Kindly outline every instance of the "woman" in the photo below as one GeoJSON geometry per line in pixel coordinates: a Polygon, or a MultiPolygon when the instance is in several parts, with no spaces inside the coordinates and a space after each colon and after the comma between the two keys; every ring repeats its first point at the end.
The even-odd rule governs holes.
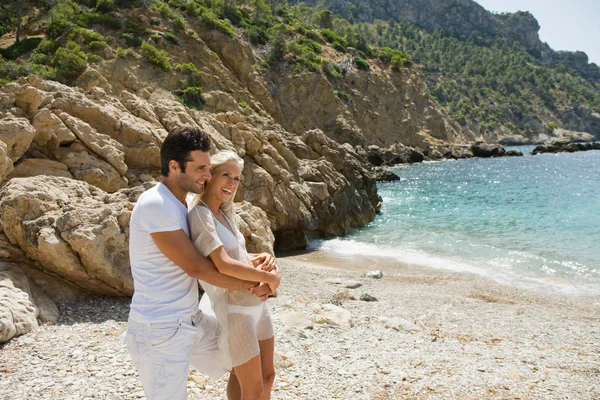
{"type": "MultiPolygon", "coordinates": [[[[229,400],[269,400],[275,374],[273,364],[274,342],[272,321],[266,303],[246,290],[235,291],[223,289],[201,282],[206,294],[202,297],[201,308],[206,312],[213,310],[220,323],[222,331],[219,346],[220,363],[232,371],[227,390],[229,400]]],[[[205,256],[210,257],[213,262],[221,273],[244,280],[267,283],[273,293],[279,285],[279,277],[277,272],[261,266],[253,266],[251,257],[246,250],[244,237],[237,228],[233,200],[239,185],[241,172],[243,168],[243,160],[232,151],[222,151],[211,157],[211,170],[212,178],[206,182],[204,192],[196,197],[195,205],[188,214],[192,239],[197,249],[205,256]]]]}

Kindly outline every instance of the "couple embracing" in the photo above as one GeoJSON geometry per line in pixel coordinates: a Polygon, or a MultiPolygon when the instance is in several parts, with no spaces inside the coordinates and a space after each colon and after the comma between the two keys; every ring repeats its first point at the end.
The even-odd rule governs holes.
{"type": "Polygon", "coordinates": [[[130,259],[134,284],[134,291],[125,339],[148,399],[186,399],[188,372],[190,365],[214,379],[221,377],[226,371],[230,372],[227,394],[229,400],[252,400],[269,399],[275,373],[273,364],[274,342],[272,321],[265,301],[279,286],[279,271],[273,257],[266,253],[248,255],[243,236],[237,228],[233,203],[244,162],[232,151],[221,151],[210,157],[210,141],[206,133],[194,127],[186,127],[168,134],[161,148],[161,166],[162,182],[142,194],[135,205],[130,222],[130,259]],[[199,282],[206,291],[199,305],[199,282]]]}

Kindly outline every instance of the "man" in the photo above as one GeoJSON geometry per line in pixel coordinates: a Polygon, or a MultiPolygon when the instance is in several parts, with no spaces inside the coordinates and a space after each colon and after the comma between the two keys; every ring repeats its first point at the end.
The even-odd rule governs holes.
{"type": "MultiPolygon", "coordinates": [[[[185,127],[169,134],[161,147],[161,166],[162,182],[142,194],[133,210],[130,223],[130,259],[134,284],[134,291],[125,340],[133,361],[138,370],[147,399],[187,399],[187,380],[190,363],[207,373],[212,372],[218,377],[219,366],[214,365],[211,357],[217,348],[219,328],[216,318],[203,315],[198,309],[198,278],[214,285],[229,289],[250,289],[256,295],[264,299],[269,295],[268,286],[236,279],[219,273],[210,260],[200,255],[189,238],[186,196],[188,192],[201,193],[205,182],[210,179],[210,141],[207,134],[194,127],[185,127]]],[[[263,253],[255,258],[254,263],[274,264],[274,259],[270,255],[263,253]]]]}

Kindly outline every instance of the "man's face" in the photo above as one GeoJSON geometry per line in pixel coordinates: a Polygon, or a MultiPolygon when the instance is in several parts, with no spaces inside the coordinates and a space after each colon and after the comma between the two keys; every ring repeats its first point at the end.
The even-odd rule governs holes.
{"type": "Polygon", "coordinates": [[[184,174],[180,170],[177,180],[180,187],[186,191],[198,194],[202,193],[204,189],[204,183],[211,178],[211,174],[209,170],[210,164],[210,156],[209,152],[204,152],[200,150],[195,150],[190,153],[192,160],[187,162],[184,174]]]}

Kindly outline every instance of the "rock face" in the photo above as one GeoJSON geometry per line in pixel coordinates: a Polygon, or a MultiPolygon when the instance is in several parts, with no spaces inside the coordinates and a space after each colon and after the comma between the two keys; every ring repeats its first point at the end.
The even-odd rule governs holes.
{"type": "Polygon", "coordinates": [[[108,295],[130,295],[134,292],[128,257],[128,226],[133,203],[129,196],[133,191],[141,194],[142,188],[129,190],[111,195],[89,184],[64,177],[37,176],[28,178],[13,178],[0,191],[0,222],[3,231],[11,244],[16,245],[31,262],[43,270],[60,277],[87,292],[108,295]]]}
{"type": "MultiPolygon", "coordinates": [[[[329,0],[325,2],[328,9],[348,19],[363,21],[371,21],[375,19],[387,20],[402,17],[413,23],[430,31],[437,29],[456,36],[480,36],[485,37],[501,35],[513,40],[518,40],[530,53],[540,55],[549,47],[541,42],[538,36],[540,26],[530,13],[521,11],[510,14],[493,15],[473,0],[397,0],[381,1],[370,0],[361,2],[361,7],[353,7],[352,0],[329,0]]],[[[310,0],[306,4],[314,5],[319,2],[310,0]]]]}
{"type": "Polygon", "coordinates": [[[30,331],[44,322],[55,322],[58,318],[58,310],[55,304],[37,287],[31,283],[20,268],[18,264],[0,262],[0,314],[0,343],[6,342],[15,336],[21,335],[30,331]]]}
{"type": "Polygon", "coordinates": [[[114,96],[95,86],[88,93],[30,76],[0,89],[4,96],[3,111],[15,116],[0,120],[0,145],[2,184],[0,191],[0,260],[25,263],[27,276],[43,284],[42,288],[60,292],[55,299],[76,297],[81,293],[122,296],[132,295],[133,287],[128,258],[128,228],[130,213],[139,194],[156,182],[151,182],[159,169],[159,146],[167,132],[183,125],[197,125],[209,134],[214,145],[213,151],[230,148],[244,158],[246,166],[238,195],[239,226],[246,238],[249,251],[273,251],[274,243],[285,249],[306,246],[308,235],[338,235],[373,220],[380,204],[372,174],[365,165],[365,154],[352,146],[338,144],[319,130],[309,130],[300,135],[291,134],[267,116],[261,116],[245,109],[211,114],[190,110],[176,101],[159,98],[151,102],[126,91],[114,96]]]}
{"type": "Polygon", "coordinates": [[[414,68],[408,68],[400,72],[392,72],[372,59],[370,71],[360,71],[353,68],[348,55],[340,55],[335,62],[341,65],[345,63],[351,65],[334,86],[322,75],[313,73],[289,74],[273,74],[271,78],[277,90],[271,92],[279,107],[279,112],[275,117],[286,130],[297,133],[312,129],[320,129],[329,137],[340,143],[347,143],[365,148],[369,145],[388,147],[398,143],[409,146],[424,147],[427,143],[446,142],[463,142],[467,139],[459,126],[440,109],[430,102],[427,95],[427,89],[414,68]]]}

